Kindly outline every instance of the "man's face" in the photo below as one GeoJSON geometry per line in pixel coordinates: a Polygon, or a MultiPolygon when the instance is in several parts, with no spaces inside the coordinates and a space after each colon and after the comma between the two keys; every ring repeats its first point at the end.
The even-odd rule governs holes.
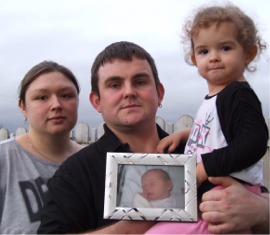
{"type": "Polygon", "coordinates": [[[126,127],[131,127],[144,125],[149,123],[153,123],[155,119],[157,109],[163,98],[164,92],[162,84],[158,85],[158,92],[155,84],[153,74],[149,63],[145,60],[135,58],[131,61],[127,61],[118,59],[114,59],[112,62],[108,62],[101,66],[98,71],[99,81],[98,85],[100,93],[100,97],[93,93],[90,94],[90,101],[97,111],[101,113],[105,122],[110,128],[115,129],[126,127]]]}

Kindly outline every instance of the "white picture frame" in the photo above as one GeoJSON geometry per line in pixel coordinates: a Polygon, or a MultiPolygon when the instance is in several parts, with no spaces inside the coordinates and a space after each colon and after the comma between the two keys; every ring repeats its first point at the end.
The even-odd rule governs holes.
{"type": "Polygon", "coordinates": [[[107,154],[105,186],[104,209],[104,219],[132,220],[166,221],[191,222],[197,222],[197,195],[196,172],[196,155],[180,154],[157,154],[135,153],[124,153],[108,152],[107,154]],[[154,205],[145,207],[143,206],[138,207],[134,205],[131,198],[141,191],[142,189],[140,185],[141,177],[145,172],[145,171],[153,168],[165,170],[170,176],[173,183],[175,192],[172,190],[170,195],[176,196],[178,204],[174,204],[174,206],[152,206],[154,205]]]}

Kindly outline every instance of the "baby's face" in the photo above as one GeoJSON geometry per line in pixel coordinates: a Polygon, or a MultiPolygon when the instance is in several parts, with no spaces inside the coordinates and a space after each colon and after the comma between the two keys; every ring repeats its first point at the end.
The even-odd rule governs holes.
{"type": "Polygon", "coordinates": [[[146,199],[151,200],[157,200],[166,198],[170,196],[170,192],[172,188],[172,184],[171,180],[165,180],[164,177],[162,177],[161,173],[157,172],[148,172],[142,177],[142,181],[143,195],[146,199]]]}

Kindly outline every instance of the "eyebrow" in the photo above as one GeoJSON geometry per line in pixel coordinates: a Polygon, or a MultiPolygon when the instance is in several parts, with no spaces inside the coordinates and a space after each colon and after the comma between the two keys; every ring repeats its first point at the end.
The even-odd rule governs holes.
{"type": "Polygon", "coordinates": [[[124,80],[124,78],[120,76],[111,76],[107,78],[106,77],[105,83],[104,81],[105,85],[106,85],[111,82],[115,81],[124,80]]]}
{"type": "Polygon", "coordinates": [[[146,72],[138,72],[140,73],[136,73],[133,77],[133,78],[142,77],[146,77],[150,78],[150,74],[146,72]]]}
{"type": "MultiPolygon", "coordinates": [[[[235,41],[229,40],[225,40],[227,41],[222,41],[218,43],[218,45],[229,44],[235,44],[235,41]]],[[[204,47],[202,48],[207,47],[208,47],[208,45],[202,44],[200,45],[200,44],[194,48],[199,48],[204,47]]]]}
{"type": "MultiPolygon", "coordinates": [[[[34,94],[45,92],[51,92],[51,89],[50,88],[46,88],[42,87],[43,88],[37,88],[32,90],[31,92],[34,94]]],[[[57,89],[58,93],[59,91],[62,92],[69,91],[73,91],[73,87],[69,86],[64,86],[62,87],[57,89]]]]}
{"type": "MultiPolygon", "coordinates": [[[[105,84],[109,84],[107,83],[114,81],[124,80],[126,79],[120,76],[115,75],[115,76],[113,75],[109,77],[105,80],[105,84]]],[[[149,73],[145,72],[139,72],[135,74],[132,77],[132,79],[135,79],[141,77],[145,77],[150,78],[150,77],[149,73]]]]}

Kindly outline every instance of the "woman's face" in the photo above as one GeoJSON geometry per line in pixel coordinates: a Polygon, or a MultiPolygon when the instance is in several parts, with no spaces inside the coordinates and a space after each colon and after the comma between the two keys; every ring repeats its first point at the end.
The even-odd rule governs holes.
{"type": "Polygon", "coordinates": [[[21,103],[20,107],[24,115],[27,119],[29,123],[29,129],[41,133],[60,134],[62,133],[69,133],[76,123],[77,119],[77,113],[79,100],[77,91],[75,85],[66,76],[59,72],[52,72],[43,74],[36,78],[29,86],[25,95],[25,104],[21,103]]]}

